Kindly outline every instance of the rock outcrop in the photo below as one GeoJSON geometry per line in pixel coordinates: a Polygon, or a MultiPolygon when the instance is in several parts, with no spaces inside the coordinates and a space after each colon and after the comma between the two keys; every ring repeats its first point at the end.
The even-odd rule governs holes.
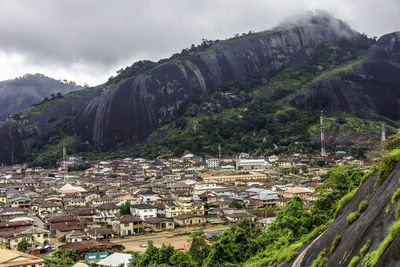
{"type": "Polygon", "coordinates": [[[150,70],[127,80],[111,91],[107,91],[89,103],[77,116],[75,120],[75,131],[84,141],[88,141],[101,150],[107,150],[130,146],[142,141],[154,130],[163,125],[172,121],[183,114],[185,106],[195,97],[212,93],[216,88],[228,81],[236,80],[247,81],[259,75],[267,76],[290,62],[306,63],[320,44],[344,38],[361,38],[360,34],[355,32],[342,22],[329,16],[323,15],[317,15],[299,24],[281,26],[269,32],[262,32],[243,38],[218,42],[204,51],[187,56],[175,58],[157,66],[150,70]]]}

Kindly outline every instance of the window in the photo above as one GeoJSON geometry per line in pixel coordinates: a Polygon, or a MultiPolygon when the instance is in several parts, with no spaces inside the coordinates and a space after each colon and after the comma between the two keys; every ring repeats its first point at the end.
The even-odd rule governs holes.
{"type": "Polygon", "coordinates": [[[129,227],[129,223],[125,223],[124,225],[125,227],[129,227]]]}

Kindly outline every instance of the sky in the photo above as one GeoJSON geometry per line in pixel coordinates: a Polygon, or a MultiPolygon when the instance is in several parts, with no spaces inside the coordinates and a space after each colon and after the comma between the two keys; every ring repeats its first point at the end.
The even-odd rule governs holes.
{"type": "Polygon", "coordinates": [[[245,0],[85,0],[0,0],[0,81],[21,76],[26,73],[40,73],[58,79],[66,79],[82,85],[86,83],[93,86],[103,83],[111,76],[116,75],[116,71],[139,60],[147,59],[156,61],[170,56],[193,44],[200,44],[202,39],[223,39],[231,37],[236,33],[252,31],[260,31],[272,28],[287,19],[307,11],[312,11],[320,9],[327,11],[347,23],[354,29],[369,36],[378,36],[395,31],[400,31],[400,0],[245,0]]]}

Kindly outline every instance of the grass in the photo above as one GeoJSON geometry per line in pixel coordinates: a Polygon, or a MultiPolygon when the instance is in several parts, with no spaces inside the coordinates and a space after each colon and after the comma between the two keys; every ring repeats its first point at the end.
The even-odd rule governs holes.
{"type": "Polygon", "coordinates": [[[320,80],[328,78],[334,76],[338,75],[341,73],[343,73],[351,71],[353,68],[355,66],[362,62],[362,61],[364,58],[364,56],[362,56],[357,59],[350,61],[345,64],[340,65],[332,69],[324,71],[321,73],[310,82],[310,84],[320,80]]]}
{"type": "Polygon", "coordinates": [[[396,220],[399,220],[400,218],[400,205],[398,205],[395,212],[395,216],[396,220]]]}
{"type": "Polygon", "coordinates": [[[400,220],[396,220],[391,226],[384,240],[382,241],[377,250],[367,254],[363,262],[363,266],[375,266],[386,249],[391,243],[398,235],[400,232],[400,220]]]}
{"type": "Polygon", "coordinates": [[[354,256],[351,261],[348,265],[348,267],[353,267],[357,266],[360,260],[360,257],[358,256],[354,256]]]}
{"type": "Polygon", "coordinates": [[[360,250],[360,256],[363,257],[365,256],[369,249],[372,243],[371,239],[370,241],[369,239],[360,250]]]}
{"type": "Polygon", "coordinates": [[[360,213],[364,212],[367,208],[368,206],[368,201],[365,200],[363,201],[359,204],[358,211],[360,213]]]}
{"type": "Polygon", "coordinates": [[[318,256],[312,263],[310,267],[320,267],[325,266],[323,265],[327,262],[327,258],[324,257],[327,251],[327,248],[324,249],[324,250],[320,252],[318,256]]]}
{"type": "Polygon", "coordinates": [[[388,204],[385,210],[384,218],[386,216],[387,216],[391,209],[391,205],[389,204],[388,204]]]}
{"type": "Polygon", "coordinates": [[[336,249],[341,240],[341,236],[339,235],[337,235],[333,241],[330,249],[330,252],[333,253],[336,249]]]}
{"type": "Polygon", "coordinates": [[[345,195],[345,196],[340,199],[337,205],[337,207],[334,214],[334,218],[336,219],[341,210],[351,201],[355,194],[357,190],[357,189],[358,188],[354,189],[349,193],[345,195]]]}
{"type": "Polygon", "coordinates": [[[398,189],[393,193],[392,197],[391,202],[394,203],[397,201],[400,196],[400,188],[396,188],[398,189]]]}
{"type": "Polygon", "coordinates": [[[374,187],[378,186],[382,183],[395,167],[396,165],[400,160],[400,149],[394,149],[385,155],[378,165],[378,177],[375,183],[374,187]]]}
{"type": "Polygon", "coordinates": [[[348,224],[352,224],[354,221],[358,219],[359,215],[360,215],[358,211],[350,213],[346,219],[346,220],[348,224]]]}

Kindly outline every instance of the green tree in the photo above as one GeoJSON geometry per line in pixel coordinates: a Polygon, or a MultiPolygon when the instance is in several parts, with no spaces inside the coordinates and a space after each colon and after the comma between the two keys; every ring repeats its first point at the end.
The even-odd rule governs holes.
{"type": "Polygon", "coordinates": [[[170,259],[170,262],[171,266],[178,267],[194,267],[195,265],[191,259],[190,254],[187,252],[182,251],[180,250],[176,250],[170,259]]]}
{"type": "Polygon", "coordinates": [[[192,238],[192,242],[191,246],[189,250],[189,254],[190,254],[192,259],[195,263],[197,266],[201,266],[203,262],[207,257],[210,249],[209,246],[201,235],[197,235],[192,238]]]}
{"type": "Polygon", "coordinates": [[[162,244],[161,248],[159,250],[159,257],[158,264],[169,264],[170,260],[170,259],[174,253],[174,248],[170,245],[166,246],[165,244],[162,244]]]}
{"type": "Polygon", "coordinates": [[[123,215],[129,215],[131,214],[131,210],[130,208],[131,206],[129,201],[126,201],[125,203],[121,205],[120,210],[120,214],[123,215]]]}
{"type": "Polygon", "coordinates": [[[229,207],[232,208],[242,209],[243,207],[244,206],[235,200],[233,202],[229,204],[229,207]]]}
{"type": "Polygon", "coordinates": [[[28,241],[26,240],[28,239],[23,238],[17,245],[17,250],[21,252],[25,252],[24,253],[28,252],[28,248],[30,245],[28,241]]]}

